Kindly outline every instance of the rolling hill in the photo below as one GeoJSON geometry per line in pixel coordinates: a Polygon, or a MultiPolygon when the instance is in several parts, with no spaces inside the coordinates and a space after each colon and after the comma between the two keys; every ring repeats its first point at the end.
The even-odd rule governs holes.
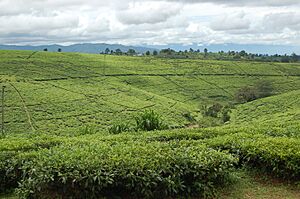
{"type": "Polygon", "coordinates": [[[99,131],[104,131],[114,123],[122,121],[130,123],[136,114],[147,109],[153,109],[160,113],[171,127],[182,127],[190,123],[184,115],[188,113],[199,114],[203,105],[210,105],[216,102],[223,104],[235,104],[234,95],[239,88],[254,84],[262,79],[271,82],[274,88],[273,95],[284,93],[295,90],[300,89],[300,64],[265,63],[245,62],[215,61],[210,60],[168,59],[148,57],[113,56],[71,53],[62,53],[19,51],[0,51],[1,69],[0,80],[2,85],[6,85],[5,96],[5,130],[10,133],[21,133],[34,131],[56,133],[76,133],[81,126],[94,126],[99,131]]]}
{"type": "Polygon", "coordinates": [[[241,198],[280,198],[287,196],[293,199],[299,198],[299,189],[295,188],[300,179],[300,122],[300,91],[300,64],[241,62],[186,59],[168,59],[153,57],[141,57],[22,51],[0,51],[0,86],[5,86],[4,99],[4,126],[5,134],[0,136],[0,198],[97,198],[101,197],[140,198],[179,198],[183,197],[236,199],[241,198]],[[168,125],[176,129],[146,132],[140,130],[113,134],[106,129],[116,123],[132,123],[137,114],[150,109],[154,110],[160,114],[168,125]],[[217,104],[231,107],[230,120],[221,126],[215,127],[190,129],[184,128],[191,124],[190,115],[202,115],[203,107],[217,104]],[[236,102],[235,95],[240,88],[254,86],[262,80],[271,83],[273,88],[271,96],[241,104],[236,102]],[[282,185],[281,181],[290,183],[282,185]]]}

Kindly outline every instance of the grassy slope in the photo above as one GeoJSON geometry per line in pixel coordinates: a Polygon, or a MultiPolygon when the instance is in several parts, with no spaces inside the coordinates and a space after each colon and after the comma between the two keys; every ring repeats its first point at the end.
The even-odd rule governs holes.
{"type": "Polygon", "coordinates": [[[0,51],[1,70],[0,75],[1,84],[7,86],[5,96],[6,113],[5,118],[7,132],[27,132],[31,131],[30,119],[33,127],[39,131],[55,133],[73,132],[78,131],[79,127],[85,125],[96,125],[99,131],[117,121],[128,121],[140,111],[149,108],[159,111],[172,126],[181,126],[189,123],[182,115],[187,112],[197,112],[202,104],[211,104],[216,101],[223,103],[233,102],[233,95],[238,88],[247,85],[252,85],[260,79],[266,79],[272,82],[275,88],[275,93],[282,93],[293,90],[300,89],[300,76],[290,76],[295,74],[299,75],[300,65],[295,64],[213,61],[207,60],[177,60],[146,57],[107,56],[72,53],[58,53],[22,51],[0,51]],[[22,97],[17,93],[16,88],[22,97]]]}
{"type": "Polygon", "coordinates": [[[287,127],[293,125],[299,126],[300,116],[300,90],[297,90],[289,92],[283,94],[269,97],[261,99],[248,103],[240,105],[236,107],[232,114],[231,123],[237,125],[253,125],[270,126],[287,127]]]}

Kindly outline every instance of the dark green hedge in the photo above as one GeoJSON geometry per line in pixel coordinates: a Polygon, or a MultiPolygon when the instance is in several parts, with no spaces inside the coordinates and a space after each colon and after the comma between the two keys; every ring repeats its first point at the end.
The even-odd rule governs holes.
{"type": "Polygon", "coordinates": [[[196,143],[184,142],[157,142],[129,141],[123,142],[107,141],[98,143],[84,144],[85,143],[77,144],[72,143],[63,145],[47,150],[43,150],[38,153],[35,160],[27,162],[22,168],[27,174],[23,180],[19,192],[20,196],[24,198],[46,198],[49,194],[56,197],[91,198],[98,198],[102,196],[112,197],[113,194],[122,197],[132,196],[154,198],[159,197],[196,194],[205,197],[213,196],[218,186],[223,184],[226,180],[230,169],[237,160],[230,155],[210,149],[196,143]]]}

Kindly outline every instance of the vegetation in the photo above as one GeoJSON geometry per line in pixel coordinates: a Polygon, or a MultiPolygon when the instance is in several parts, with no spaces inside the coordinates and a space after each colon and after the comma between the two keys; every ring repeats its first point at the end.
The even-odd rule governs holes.
{"type": "MultiPolygon", "coordinates": [[[[1,68],[0,83],[5,86],[4,123],[5,136],[0,138],[0,193],[15,191],[19,198],[97,198],[101,197],[114,198],[174,198],[179,197],[214,198],[243,198],[239,196],[223,195],[227,188],[236,187],[243,192],[246,179],[253,179],[250,173],[243,179],[246,170],[259,172],[261,176],[272,176],[296,186],[300,179],[300,81],[299,77],[300,65],[295,63],[277,63],[237,62],[191,59],[177,60],[148,55],[144,57],[83,54],[15,51],[0,51],[1,68]],[[207,128],[186,129],[194,125],[207,128]],[[236,95],[243,96],[242,100],[237,100],[236,95]],[[247,98],[253,94],[254,98],[247,98]]],[[[255,189],[262,185],[255,181],[251,189],[255,189]]],[[[191,49],[188,53],[200,53],[191,49]]],[[[207,51],[207,59],[212,55],[207,51]]]]}
{"type": "Polygon", "coordinates": [[[172,49],[168,48],[169,49],[163,49],[159,52],[161,57],[174,58],[181,59],[183,58],[202,59],[227,60],[234,61],[242,60],[247,61],[273,62],[291,63],[300,62],[300,55],[293,53],[290,55],[284,54],[286,55],[279,55],[277,54],[273,55],[263,54],[259,54],[247,53],[247,52],[243,50],[239,52],[233,51],[224,52],[224,51],[215,52],[211,52],[206,48],[205,48],[202,53],[199,49],[195,50],[191,48],[190,48],[189,52],[188,50],[182,51],[178,51],[178,52],[172,49]]]}
{"type": "Polygon", "coordinates": [[[139,115],[135,118],[136,122],[136,130],[148,131],[159,130],[167,129],[168,128],[166,124],[162,121],[161,116],[156,113],[152,110],[148,111],[146,111],[139,115]]]}

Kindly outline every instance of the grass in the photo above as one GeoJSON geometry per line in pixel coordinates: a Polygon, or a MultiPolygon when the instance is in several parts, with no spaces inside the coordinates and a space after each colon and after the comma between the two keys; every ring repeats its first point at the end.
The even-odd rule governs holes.
{"type": "Polygon", "coordinates": [[[288,184],[288,183],[262,174],[251,171],[241,170],[235,173],[237,179],[237,183],[230,187],[225,189],[221,194],[220,198],[225,199],[296,199],[300,198],[300,192],[299,188],[295,185],[288,184]]]}

